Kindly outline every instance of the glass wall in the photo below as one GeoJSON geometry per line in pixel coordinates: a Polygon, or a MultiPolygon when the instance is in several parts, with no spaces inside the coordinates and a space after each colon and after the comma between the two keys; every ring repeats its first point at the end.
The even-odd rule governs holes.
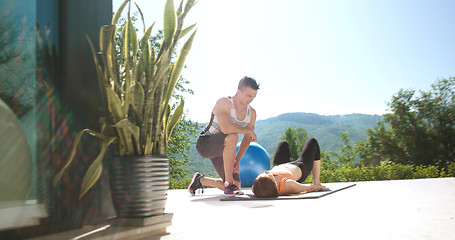
{"type": "Polygon", "coordinates": [[[54,92],[58,69],[57,62],[58,16],[58,0],[0,0],[0,149],[0,231],[36,225],[40,224],[37,220],[48,216],[51,197],[49,193],[51,184],[49,180],[51,175],[50,163],[54,152],[50,144],[54,116],[52,99],[54,92]]]}
{"type": "Polygon", "coordinates": [[[35,31],[36,21],[36,2],[25,0],[1,0],[0,19],[0,62],[0,208],[4,204],[13,204],[22,202],[26,200],[36,199],[37,159],[37,129],[35,109],[37,96],[37,80],[36,35],[35,31]]]}
{"type": "Polygon", "coordinates": [[[104,176],[86,197],[79,199],[78,194],[82,177],[97,150],[97,145],[88,141],[67,173],[56,186],[52,186],[52,180],[56,173],[65,163],[77,132],[84,128],[98,129],[98,119],[102,114],[101,101],[98,90],[97,77],[90,48],[87,41],[86,34],[94,43],[99,42],[99,30],[102,25],[109,24],[112,16],[112,0],[0,0],[0,239],[20,239],[78,228],[85,224],[96,224],[113,215],[107,181],[104,176]],[[18,216],[10,214],[12,208],[18,209],[18,216]],[[25,217],[20,213],[31,213],[36,215],[25,217]]]}

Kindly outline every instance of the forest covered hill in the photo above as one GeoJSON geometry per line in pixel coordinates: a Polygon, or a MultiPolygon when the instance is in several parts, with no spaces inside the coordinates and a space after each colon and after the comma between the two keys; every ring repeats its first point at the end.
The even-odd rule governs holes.
{"type": "Polygon", "coordinates": [[[307,130],[309,136],[315,137],[318,141],[322,150],[326,152],[335,151],[341,146],[341,142],[338,137],[339,132],[348,132],[352,143],[366,139],[367,134],[366,129],[376,126],[377,121],[383,117],[379,115],[351,114],[347,115],[331,115],[327,116],[310,113],[287,113],[271,118],[257,121],[255,129],[258,139],[258,143],[262,145],[268,152],[269,154],[273,154],[275,147],[284,131],[288,128],[303,128],[307,130]]]}
{"type": "MultiPolygon", "coordinates": [[[[264,147],[271,157],[274,153],[276,145],[279,142],[282,135],[287,128],[303,128],[308,131],[308,136],[316,138],[320,144],[321,150],[325,152],[336,151],[340,147],[342,143],[338,136],[340,132],[349,132],[349,137],[352,143],[366,139],[367,135],[366,129],[375,127],[382,116],[380,115],[353,114],[343,115],[320,115],[312,113],[300,113],[288,113],[256,122],[255,130],[258,140],[257,142],[264,147]]],[[[197,151],[193,145],[189,152],[190,158],[190,163],[185,168],[190,174],[197,170],[207,175],[217,176],[213,168],[209,159],[204,159],[198,155],[197,151]]],[[[208,123],[200,123],[204,126],[208,123]]]]}

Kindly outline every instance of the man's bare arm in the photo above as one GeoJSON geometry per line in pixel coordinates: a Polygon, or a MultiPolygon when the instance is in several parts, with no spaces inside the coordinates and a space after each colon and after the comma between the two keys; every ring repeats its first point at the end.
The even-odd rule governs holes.
{"type": "Polygon", "coordinates": [[[251,142],[255,142],[257,141],[257,137],[255,133],[254,134],[254,129],[256,117],[256,113],[254,109],[252,107],[251,109],[252,111],[251,116],[251,120],[249,124],[245,127],[252,130],[252,133],[250,134],[245,134],[244,136],[237,152],[236,159],[237,162],[241,162],[240,161],[246,151],[248,147],[251,142]]]}
{"type": "Polygon", "coordinates": [[[230,119],[230,110],[232,106],[232,105],[229,99],[225,98],[222,98],[217,101],[213,111],[217,117],[218,121],[219,124],[222,132],[226,134],[233,134],[231,133],[240,134],[247,134],[254,135],[254,134],[253,130],[247,127],[242,127],[238,125],[231,122],[230,119]]]}

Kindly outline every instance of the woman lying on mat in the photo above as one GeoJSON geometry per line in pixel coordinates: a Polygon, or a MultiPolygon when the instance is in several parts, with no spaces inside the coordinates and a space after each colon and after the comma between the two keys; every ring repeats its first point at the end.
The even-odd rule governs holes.
{"type": "Polygon", "coordinates": [[[253,183],[252,190],[257,197],[277,197],[280,195],[285,195],[298,194],[304,192],[311,192],[329,189],[320,184],[320,167],[321,165],[319,143],[313,138],[309,138],[305,143],[301,153],[298,159],[294,161],[290,162],[290,151],[289,144],[285,141],[279,142],[274,157],[272,169],[266,171],[258,176],[253,183]],[[313,173],[313,185],[306,185],[302,184],[311,172],[313,173]]]}

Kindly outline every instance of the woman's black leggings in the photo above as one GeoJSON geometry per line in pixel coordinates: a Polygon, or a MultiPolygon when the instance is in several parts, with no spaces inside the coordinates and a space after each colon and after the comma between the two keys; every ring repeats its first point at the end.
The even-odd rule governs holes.
{"type": "Polygon", "coordinates": [[[320,160],[320,151],[318,141],[314,138],[309,138],[305,143],[299,156],[297,160],[291,162],[290,154],[290,150],[288,142],[284,141],[279,142],[274,156],[273,165],[274,166],[286,163],[294,164],[300,168],[302,172],[302,177],[297,181],[301,183],[306,179],[311,172],[313,167],[313,161],[320,160]]]}

